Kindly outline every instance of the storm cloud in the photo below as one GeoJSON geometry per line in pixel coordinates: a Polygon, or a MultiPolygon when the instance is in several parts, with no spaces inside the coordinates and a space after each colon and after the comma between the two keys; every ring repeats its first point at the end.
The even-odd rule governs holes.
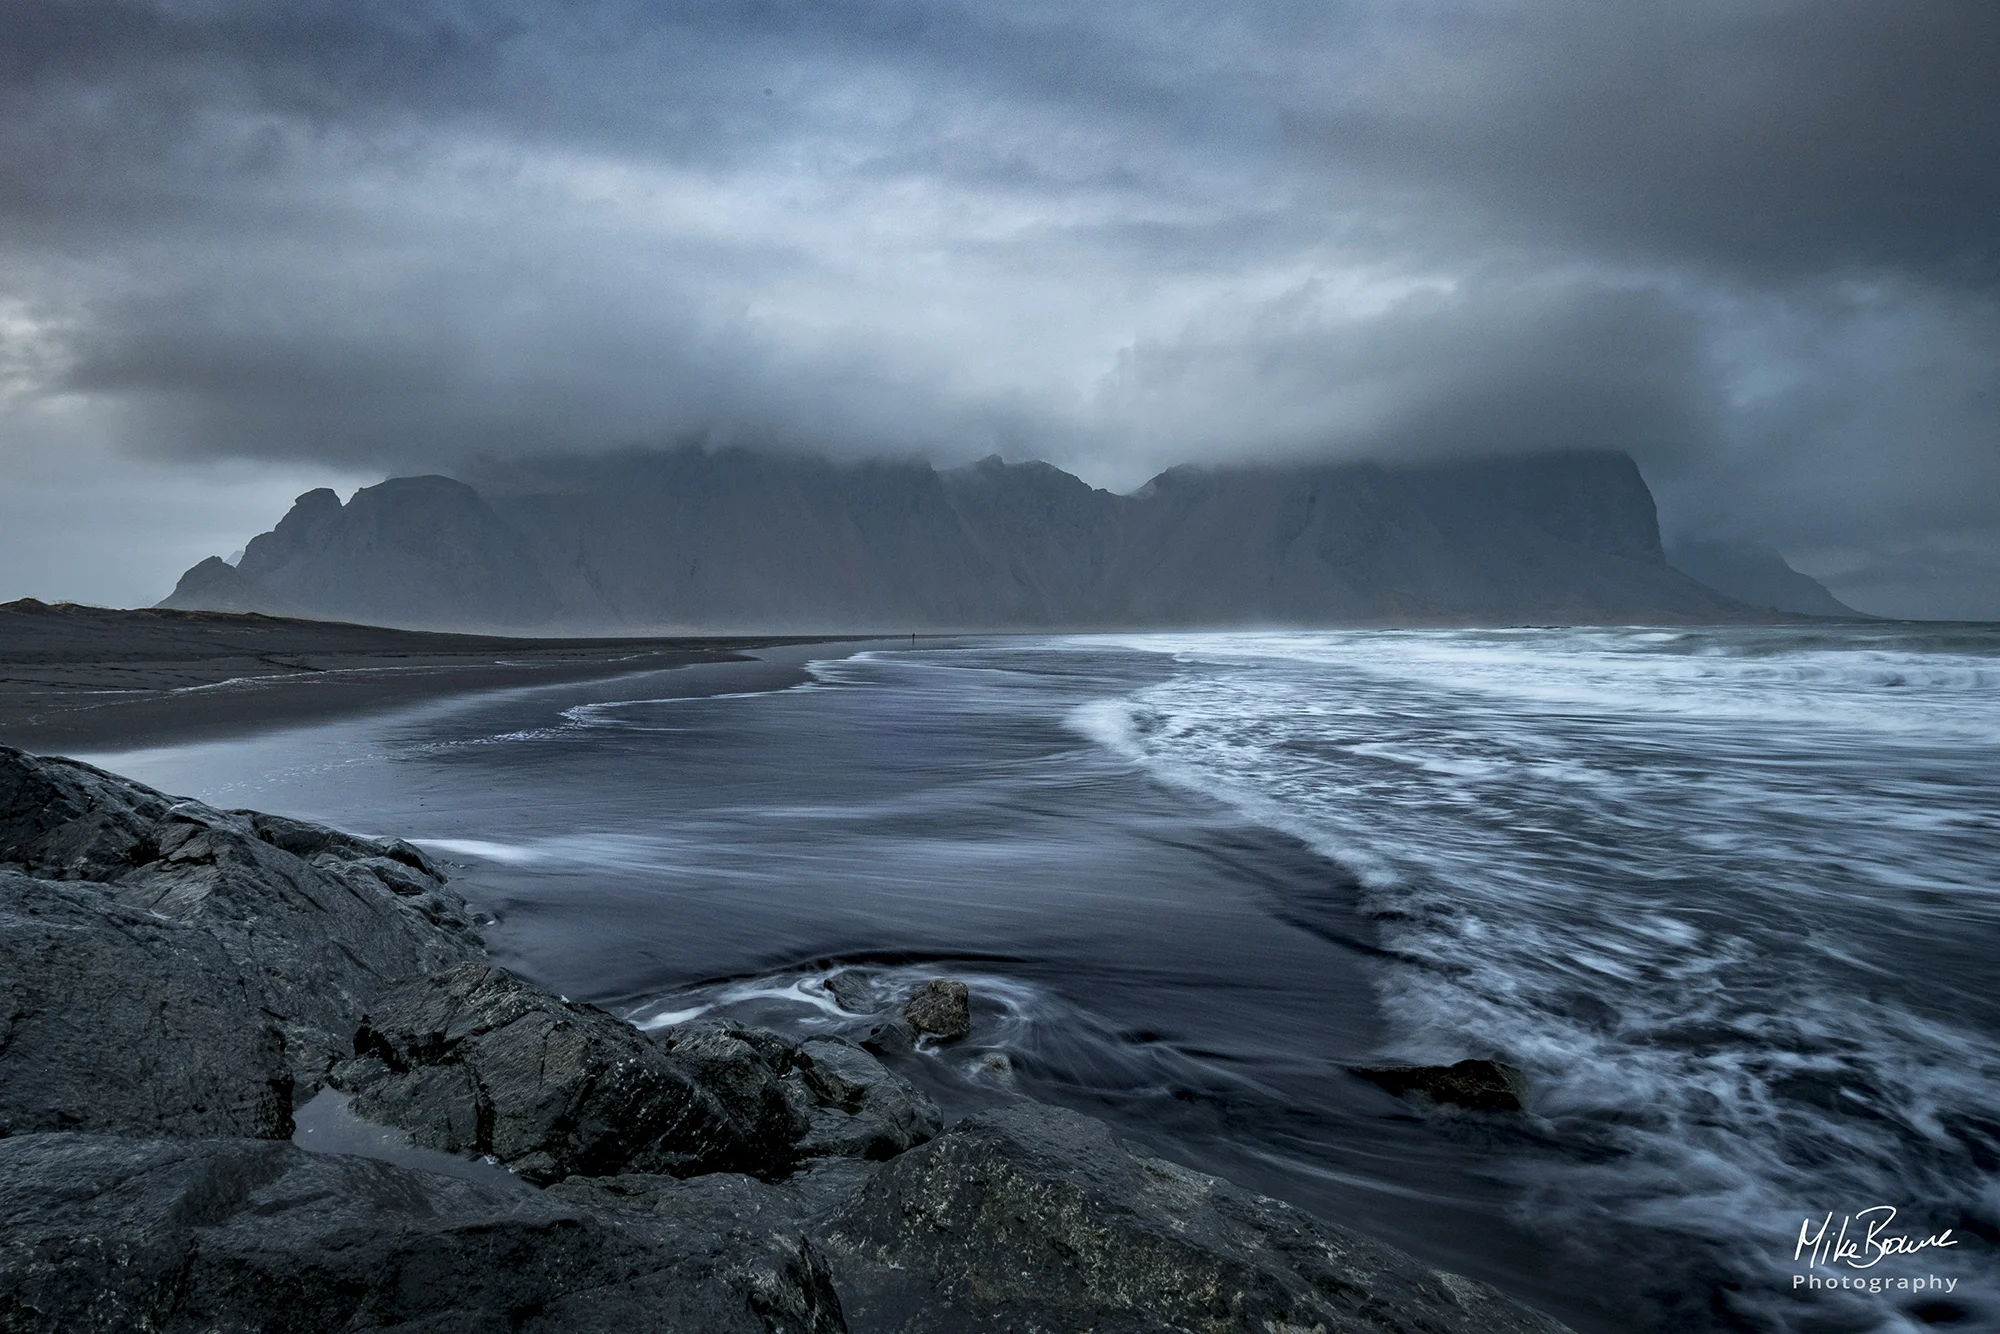
{"type": "MultiPolygon", "coordinates": [[[[28,0],[0,37],[0,426],[11,552],[92,529],[64,506],[140,514],[163,476],[216,479],[208,513],[193,498],[126,532],[129,599],[147,598],[231,521],[247,536],[275,516],[243,509],[295,484],[467,467],[494,458],[724,438],[849,454],[1044,457],[1116,488],[1184,459],[1449,456],[1580,444],[1632,451],[1680,533],[1769,540],[1864,608],[1892,613],[2000,616],[2000,94],[2000,12],[1987,0],[1767,0],[1128,4],[577,4],[28,0]]],[[[116,578],[0,591],[118,598],[116,578]]]]}

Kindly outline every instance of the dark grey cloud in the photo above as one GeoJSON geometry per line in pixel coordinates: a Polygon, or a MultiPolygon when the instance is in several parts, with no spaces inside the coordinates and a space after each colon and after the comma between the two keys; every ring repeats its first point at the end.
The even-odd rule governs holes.
{"type": "Polygon", "coordinates": [[[1321,282],[1307,283],[1276,300],[1194,321],[1170,342],[1142,342],[1125,351],[1103,390],[1111,416],[1142,421],[1153,438],[1172,437],[1183,449],[1200,450],[1202,441],[1234,437],[1266,451],[1302,456],[1323,452],[1333,440],[1346,452],[1376,457],[1436,457],[1594,447],[1609,439],[1651,462],[1673,462],[1713,433],[1713,394],[1699,318],[1688,306],[1650,287],[1550,278],[1531,279],[1486,277],[1373,296],[1382,308],[1354,311],[1355,293],[1321,282]],[[1246,422],[1245,404],[1266,405],[1246,422]]]}
{"type": "Polygon", "coordinates": [[[1629,262],[1651,258],[1765,281],[1869,268],[1921,272],[1948,282],[1992,283],[2000,273],[2000,177],[1991,164],[2000,118],[1991,72],[2000,60],[2000,10],[1976,2],[1888,6],[1857,0],[1810,3],[1716,0],[1660,5],[1541,1],[1455,8],[1450,22],[1417,23],[1395,37],[1416,88],[1400,99],[1388,91],[1304,117],[1327,160],[1426,184],[1521,238],[1629,262]]]}
{"type": "Polygon", "coordinates": [[[0,83],[0,470],[27,480],[56,452],[363,477],[516,453],[626,447],[710,434],[850,452],[1041,455],[1117,486],[1179,459],[1315,454],[1438,455],[1591,443],[1631,449],[1685,532],[1769,538],[1888,609],[2000,605],[2000,130],[2000,11],[1988,0],[1685,0],[1473,0],[1141,4],[448,2],[444,0],[30,0],[9,12],[0,83]]]}

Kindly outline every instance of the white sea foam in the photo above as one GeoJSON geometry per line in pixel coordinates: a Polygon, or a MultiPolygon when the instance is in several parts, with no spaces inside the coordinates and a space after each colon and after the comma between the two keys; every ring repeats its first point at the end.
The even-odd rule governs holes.
{"type": "Polygon", "coordinates": [[[411,838],[416,845],[446,854],[500,865],[522,867],[590,867],[612,869],[653,870],[673,864],[680,839],[616,833],[579,833],[512,841],[464,837],[444,838],[411,838]]]}
{"type": "Polygon", "coordinates": [[[813,680],[760,691],[742,691],[679,695],[596,702],[572,706],[561,711],[561,716],[572,724],[583,727],[615,726],[645,730],[679,730],[673,727],[649,727],[630,716],[634,710],[649,709],[671,710],[711,703],[753,699],[772,695],[802,692],[823,688],[820,682],[813,680]]]}
{"type": "Polygon", "coordinates": [[[2000,1053],[1982,980],[1944,966],[1926,978],[1926,940],[1963,945],[2000,928],[2000,777],[1990,749],[2000,738],[2000,677],[1991,654],[1906,645],[1788,650],[1753,633],[1584,631],[1130,637],[1123,646],[1170,657],[1180,668],[1161,684],[1075,709],[1072,727],[1163,780],[1203,792],[1346,863],[1361,876],[1386,945],[1410,963],[1382,974],[1396,1057],[1428,1062],[1499,1052],[1532,1071],[1539,1112],[1588,1153],[1523,1161],[1528,1222],[1570,1236],[1617,1219],[1723,1241],[1768,1292],[1791,1258],[1779,1241],[1809,1211],[1886,1199],[1944,1216],[1991,1203],[1991,1108],[2000,1102],[2000,1053]]]}

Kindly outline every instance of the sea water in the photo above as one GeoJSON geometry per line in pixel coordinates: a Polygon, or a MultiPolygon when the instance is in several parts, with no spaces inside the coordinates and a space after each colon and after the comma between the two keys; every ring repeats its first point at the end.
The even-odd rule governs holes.
{"type": "Polygon", "coordinates": [[[495,954],[534,979],[653,1027],[710,1014],[859,1037],[871,1021],[838,1009],[821,983],[835,968],[866,967],[883,997],[940,972],[971,983],[978,1022],[970,1040],[904,1062],[953,1114],[1021,1096],[1058,1101],[1107,1118],[1139,1143],[1501,1286],[1585,1329],[2000,1329],[2000,630],[1892,627],[1231,633],[964,640],[926,646],[791,650],[754,669],[710,668],[483,696],[258,738],[92,758],[172,791],[414,838],[457,865],[456,884],[491,915],[495,954]],[[1526,1073],[1524,1114],[1475,1113],[1389,1096],[1349,1067],[1497,1057],[1526,1073]]]}

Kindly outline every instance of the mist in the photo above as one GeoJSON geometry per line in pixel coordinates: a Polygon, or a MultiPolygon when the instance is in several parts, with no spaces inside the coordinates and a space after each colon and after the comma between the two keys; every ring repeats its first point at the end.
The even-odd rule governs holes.
{"type": "Polygon", "coordinates": [[[0,455],[7,493],[0,594],[151,602],[192,559],[237,548],[300,490],[533,457],[716,441],[856,456],[1041,458],[1121,491],[1179,461],[1460,457],[1548,448],[1621,448],[1638,460],[1673,532],[1767,542],[1864,611],[1925,616],[2000,616],[2000,179],[1989,146],[2000,139],[2000,14],[1971,1],[1897,12],[1862,3],[1393,5],[925,6],[301,4],[273,10],[225,1],[206,4],[36,4],[0,54],[0,455]]]}

